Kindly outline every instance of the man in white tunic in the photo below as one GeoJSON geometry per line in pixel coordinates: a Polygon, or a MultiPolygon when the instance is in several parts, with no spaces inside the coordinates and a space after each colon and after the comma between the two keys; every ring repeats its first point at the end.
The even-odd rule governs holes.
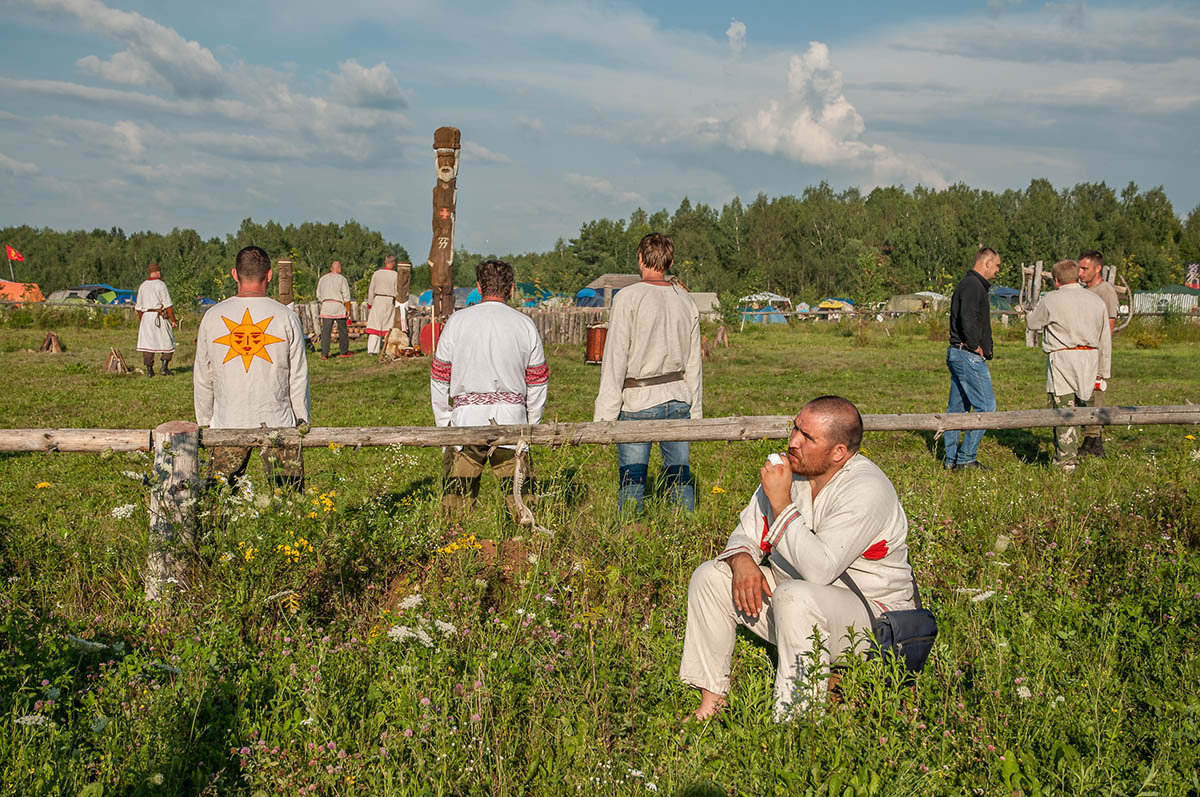
{"type": "Polygon", "coordinates": [[[407,333],[407,324],[406,317],[403,313],[403,303],[407,301],[407,287],[403,298],[398,294],[399,275],[396,269],[397,261],[395,255],[387,255],[382,268],[375,271],[369,284],[367,297],[368,313],[366,324],[368,354],[379,355],[383,340],[393,327],[397,308],[401,313],[401,330],[407,333]]]}
{"type": "Polygon", "coordinates": [[[349,357],[348,317],[350,312],[351,295],[348,281],[342,274],[342,263],[334,260],[328,273],[322,276],[318,282],[316,294],[319,305],[319,313],[321,321],[321,359],[327,359],[329,355],[332,329],[335,322],[337,324],[339,337],[339,357],[349,357]]]}
{"type": "Polygon", "coordinates": [[[148,268],[148,279],[142,282],[138,288],[135,307],[139,320],[137,351],[141,352],[148,377],[154,377],[154,355],[160,355],[163,375],[172,375],[168,365],[176,348],[172,329],[177,323],[173,309],[173,303],[166,285],[162,279],[160,265],[152,262],[148,268]]]}
{"type": "Polygon", "coordinates": [[[689,585],[687,622],[680,674],[683,681],[701,690],[701,703],[694,716],[706,720],[725,705],[737,624],[777,645],[779,658],[774,693],[777,720],[804,709],[825,692],[825,672],[812,672],[815,626],[822,669],[852,649],[849,628],[855,631],[860,651],[871,621],[862,602],[841,579],[846,572],[878,612],[914,608],[914,583],[908,559],[906,517],[890,479],[859,451],[863,425],[856,407],[844,398],[825,396],[808,403],[796,418],[788,443],[787,464],[765,464],[760,471],[761,485],[745,509],[722,554],[696,568],[689,585]]]}
{"type": "MultiPolygon", "coordinates": [[[[1090,406],[1097,375],[1109,372],[1111,357],[1111,331],[1107,309],[1104,300],[1078,283],[1079,267],[1075,260],[1065,260],[1054,264],[1052,271],[1056,289],[1043,297],[1026,318],[1028,329],[1042,332],[1042,349],[1047,355],[1046,387],[1050,408],[1090,406]]],[[[1076,468],[1080,443],[1080,427],[1055,427],[1055,463],[1069,472],[1076,468]]]]}
{"type": "MultiPolygon", "coordinates": [[[[638,262],[642,281],[620,290],[613,300],[603,357],[599,392],[594,405],[594,421],[702,418],[702,381],[699,313],[694,303],[680,284],[666,280],[666,273],[673,263],[673,241],[663,234],[653,233],[644,236],[638,246],[638,262]]],[[[665,487],[672,502],[690,512],[694,507],[694,491],[689,464],[689,443],[685,441],[659,441],[665,487]]],[[[639,513],[643,506],[651,443],[625,443],[617,445],[619,486],[618,509],[628,500],[635,501],[639,513]]]]}
{"type": "MultiPolygon", "coordinates": [[[[506,304],[514,289],[514,273],[511,265],[499,260],[485,260],[476,267],[477,287],[483,301],[449,316],[437,345],[431,368],[431,400],[436,426],[485,426],[491,424],[540,424],[548,389],[548,370],[540,336],[531,318],[506,304]]],[[[444,496],[443,509],[450,514],[471,508],[477,495],[484,465],[489,463],[495,476],[501,480],[510,512],[517,517],[511,484],[518,462],[514,447],[461,446],[445,448],[443,463],[444,496]]],[[[520,466],[526,477],[520,490],[527,506],[532,492],[532,465],[527,451],[520,456],[520,466]]]]}
{"type": "MultiPolygon", "coordinates": [[[[238,294],[215,305],[206,312],[199,325],[194,376],[194,406],[198,425],[219,428],[297,427],[310,420],[308,374],[303,330],[297,313],[267,296],[267,287],[272,275],[269,256],[260,247],[248,246],[238,253],[232,275],[238,286],[238,294]]],[[[264,470],[272,481],[299,490],[303,490],[303,465],[300,446],[291,449],[281,445],[265,448],[262,453],[264,470]]],[[[213,476],[233,485],[246,469],[252,448],[244,446],[213,447],[211,465],[213,476]]]]}

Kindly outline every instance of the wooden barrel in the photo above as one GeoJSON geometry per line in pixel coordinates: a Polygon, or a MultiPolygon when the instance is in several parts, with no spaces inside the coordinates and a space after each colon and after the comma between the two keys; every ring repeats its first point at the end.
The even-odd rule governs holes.
{"type": "Polygon", "coordinates": [[[602,362],[608,327],[607,323],[589,324],[586,329],[585,364],[598,364],[602,362]]]}

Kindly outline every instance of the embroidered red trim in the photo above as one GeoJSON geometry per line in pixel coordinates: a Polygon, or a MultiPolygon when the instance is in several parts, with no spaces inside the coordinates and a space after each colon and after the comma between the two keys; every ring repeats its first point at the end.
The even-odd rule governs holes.
{"type": "Polygon", "coordinates": [[[763,529],[760,544],[760,549],[765,553],[770,553],[772,550],[772,546],[768,539],[770,528],[770,526],[766,517],[763,517],[763,529]]]}
{"type": "Polygon", "coordinates": [[[523,394],[504,392],[488,392],[484,393],[470,393],[454,396],[452,402],[455,407],[468,405],[525,404],[526,398],[523,394]]]}
{"type": "Polygon", "coordinates": [[[527,385],[539,385],[548,383],[548,364],[544,363],[539,365],[525,368],[525,381],[527,385]]]}
{"type": "Polygon", "coordinates": [[[435,381],[444,382],[449,382],[451,377],[452,367],[451,363],[439,359],[434,356],[431,363],[431,379],[435,381]]]}

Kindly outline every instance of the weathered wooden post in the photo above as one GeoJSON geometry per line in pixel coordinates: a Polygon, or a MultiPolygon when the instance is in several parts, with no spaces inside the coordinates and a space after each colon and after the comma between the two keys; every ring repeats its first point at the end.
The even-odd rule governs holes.
{"type": "Polygon", "coordinates": [[[195,507],[199,486],[199,426],[189,421],[172,421],[159,425],[152,434],[154,460],[149,510],[149,533],[150,549],[145,576],[145,597],[147,601],[160,600],[166,583],[184,587],[183,576],[186,564],[184,552],[195,544],[195,507]]]}
{"type": "Polygon", "coordinates": [[[286,306],[293,304],[294,300],[293,279],[293,261],[289,259],[281,259],[277,261],[278,301],[286,306]]]}

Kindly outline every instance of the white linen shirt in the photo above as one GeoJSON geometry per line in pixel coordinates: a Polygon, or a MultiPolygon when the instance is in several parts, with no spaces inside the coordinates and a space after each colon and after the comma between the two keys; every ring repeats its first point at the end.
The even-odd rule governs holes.
{"type": "Polygon", "coordinates": [[[677,284],[662,285],[639,282],[619,290],[613,300],[603,356],[600,385],[594,408],[594,421],[615,421],[622,410],[636,412],[674,400],[690,404],[690,419],[702,419],[702,376],[699,313],[691,297],[677,284]],[[624,388],[625,378],[644,379],[682,371],[683,380],[658,385],[624,388]]]}
{"type": "Polygon", "coordinates": [[[316,297],[320,304],[320,318],[346,318],[347,314],[345,303],[352,301],[348,281],[343,275],[331,271],[321,277],[317,286],[316,297]]]}
{"type": "Polygon", "coordinates": [[[397,273],[392,269],[380,268],[374,272],[368,287],[367,302],[369,309],[366,325],[366,333],[384,336],[393,328],[396,307],[397,273]]]}
{"type": "Polygon", "coordinates": [[[298,422],[311,420],[305,338],[299,318],[294,311],[267,297],[239,297],[235,296],[213,306],[205,313],[198,328],[194,372],[194,407],[198,425],[217,428],[295,427],[298,422]]]}
{"type": "Polygon", "coordinates": [[[135,309],[143,313],[139,325],[137,345],[136,350],[142,352],[173,352],[176,347],[171,324],[164,311],[173,305],[167,286],[161,279],[147,279],[140,284],[137,293],[135,309]]]}
{"type": "Polygon", "coordinates": [[[449,317],[438,341],[431,367],[431,402],[436,425],[457,427],[496,424],[536,424],[541,422],[547,394],[548,372],[542,343],[536,327],[529,317],[500,301],[486,300],[476,305],[457,311],[449,317]]]}
{"type": "Polygon", "coordinates": [[[861,454],[853,455],[813,499],[809,478],[795,475],[791,487],[792,502],[775,518],[761,485],[740,517],[739,522],[718,560],[725,560],[739,553],[747,553],[759,564],[766,560],[777,579],[797,579],[849,589],[839,578],[847,571],[865,597],[875,603],[879,610],[907,609],[914,607],[912,573],[908,560],[906,516],[890,479],[872,462],[861,454]]]}
{"type": "Polygon", "coordinates": [[[1027,316],[1026,323],[1029,330],[1042,332],[1042,347],[1047,356],[1046,391],[1057,396],[1074,394],[1085,401],[1092,397],[1097,375],[1111,373],[1111,334],[1108,311],[1103,299],[1077,283],[1071,283],[1060,287],[1045,295],[1027,316]]]}

